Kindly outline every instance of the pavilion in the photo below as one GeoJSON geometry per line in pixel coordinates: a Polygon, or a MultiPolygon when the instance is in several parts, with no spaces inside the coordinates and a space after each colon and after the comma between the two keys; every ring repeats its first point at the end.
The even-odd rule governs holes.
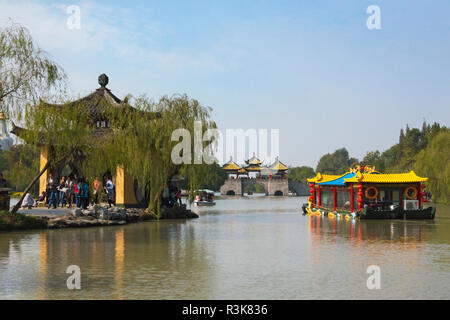
{"type": "MultiPolygon", "coordinates": [[[[100,136],[113,131],[110,127],[110,119],[108,119],[103,111],[104,106],[112,107],[120,110],[130,110],[134,112],[142,112],[128,104],[126,100],[123,101],[113,94],[106,86],[109,80],[106,74],[103,74],[98,77],[98,82],[100,87],[90,94],[80,99],[64,104],[50,104],[42,100],[35,108],[53,108],[60,111],[64,108],[70,108],[75,111],[81,116],[87,117],[89,124],[95,128],[94,135],[100,136]]],[[[115,173],[111,172],[115,184],[116,194],[116,205],[131,207],[146,206],[146,193],[139,189],[135,179],[126,173],[125,168],[119,166],[115,169],[115,173]]],[[[73,173],[82,176],[81,167],[83,157],[81,154],[78,160],[67,163],[63,163],[59,166],[55,168],[49,168],[42,174],[39,180],[39,192],[45,191],[49,172],[55,177],[60,177],[65,166],[68,165],[73,173]]],[[[52,158],[51,143],[49,148],[49,143],[42,143],[40,146],[40,168],[41,172],[45,168],[48,159],[52,158]]],[[[20,137],[22,132],[28,129],[21,128],[13,124],[12,133],[20,137]]],[[[160,117],[160,113],[145,113],[151,119],[155,119],[160,117]]]]}

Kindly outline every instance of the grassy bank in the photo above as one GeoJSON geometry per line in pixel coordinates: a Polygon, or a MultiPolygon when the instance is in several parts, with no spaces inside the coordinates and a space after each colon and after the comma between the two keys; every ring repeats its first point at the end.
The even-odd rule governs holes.
{"type": "Polygon", "coordinates": [[[47,221],[41,218],[31,216],[27,216],[20,213],[12,213],[5,211],[0,211],[0,231],[20,230],[31,229],[43,229],[47,228],[47,221]]]}

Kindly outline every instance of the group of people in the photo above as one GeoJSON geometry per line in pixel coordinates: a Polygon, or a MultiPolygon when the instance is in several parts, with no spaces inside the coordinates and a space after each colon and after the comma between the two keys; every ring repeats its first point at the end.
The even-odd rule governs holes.
{"type": "Polygon", "coordinates": [[[106,183],[104,184],[97,177],[93,182],[92,194],[88,180],[83,177],[78,177],[76,174],[72,176],[64,176],[60,179],[53,178],[52,174],[50,174],[47,180],[47,186],[46,191],[43,191],[39,198],[39,201],[45,202],[49,210],[53,205],[53,210],[60,206],[62,207],[66,206],[70,208],[74,205],[78,208],[86,209],[89,204],[99,203],[103,188],[106,192],[109,206],[115,204],[115,188],[111,177],[106,178],[106,183]]]}

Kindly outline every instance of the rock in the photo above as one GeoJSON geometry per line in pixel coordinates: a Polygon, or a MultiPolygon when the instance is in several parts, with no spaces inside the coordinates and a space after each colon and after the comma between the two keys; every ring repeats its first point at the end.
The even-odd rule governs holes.
{"type": "Polygon", "coordinates": [[[71,213],[73,217],[78,217],[83,215],[83,211],[79,208],[76,208],[72,210],[71,213]]]}
{"type": "Polygon", "coordinates": [[[111,215],[107,208],[103,208],[100,210],[100,214],[98,216],[99,219],[104,220],[109,220],[111,217],[111,215]]]}

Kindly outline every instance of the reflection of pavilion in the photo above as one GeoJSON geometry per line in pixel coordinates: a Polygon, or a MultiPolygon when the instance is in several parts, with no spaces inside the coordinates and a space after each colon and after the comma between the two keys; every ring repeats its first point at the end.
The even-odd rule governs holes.
{"type": "MultiPolygon", "coordinates": [[[[101,74],[98,79],[100,87],[90,94],[84,97],[66,104],[50,104],[41,100],[39,104],[35,108],[47,108],[55,110],[75,111],[80,117],[87,117],[90,126],[95,129],[93,135],[93,140],[97,141],[103,136],[113,132],[110,126],[110,119],[107,118],[105,110],[109,108],[120,111],[130,110],[136,112],[142,112],[129,105],[126,101],[122,101],[112,93],[110,89],[106,88],[109,80],[105,74],[101,74]]],[[[133,178],[127,174],[125,168],[118,166],[113,173],[112,171],[113,181],[115,177],[116,201],[117,205],[134,206],[145,206],[147,201],[146,197],[137,185],[133,178]]],[[[68,163],[62,163],[56,167],[52,167],[46,170],[39,179],[39,194],[46,189],[48,175],[51,173],[54,177],[60,178],[63,174],[63,170],[68,166],[72,175],[77,174],[79,177],[84,176],[81,167],[83,159],[83,151],[78,149],[76,158],[68,163]]],[[[48,160],[54,158],[51,143],[43,142],[40,147],[40,170],[44,169],[48,160]]],[[[26,129],[18,127],[13,124],[13,129],[11,132],[20,137],[26,129]]],[[[160,117],[158,113],[145,113],[151,120],[160,117]]],[[[99,173],[100,177],[104,173],[99,173]]]]}

